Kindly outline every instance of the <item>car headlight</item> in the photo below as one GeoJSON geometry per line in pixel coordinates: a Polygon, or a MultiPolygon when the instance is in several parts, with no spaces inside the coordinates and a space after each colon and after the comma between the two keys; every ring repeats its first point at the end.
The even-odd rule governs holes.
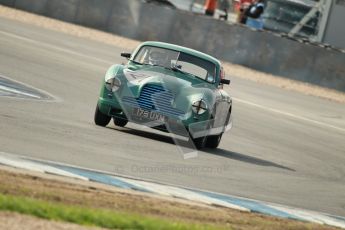
{"type": "Polygon", "coordinates": [[[108,90],[113,92],[117,91],[120,87],[121,85],[121,81],[117,78],[111,78],[106,80],[105,85],[107,89],[108,90]]]}
{"type": "Polygon", "coordinates": [[[197,101],[196,101],[192,104],[192,108],[193,112],[199,115],[200,115],[206,112],[207,110],[207,106],[206,102],[202,99],[197,101]]]}

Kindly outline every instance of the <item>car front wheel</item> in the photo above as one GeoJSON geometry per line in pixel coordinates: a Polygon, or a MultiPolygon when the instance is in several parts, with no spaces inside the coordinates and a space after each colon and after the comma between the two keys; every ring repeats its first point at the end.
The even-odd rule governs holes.
{"type": "Polygon", "coordinates": [[[115,116],[113,119],[115,126],[123,127],[129,122],[127,120],[119,118],[115,118],[115,116]]]}
{"type": "Polygon", "coordinates": [[[197,149],[201,149],[205,147],[207,139],[207,136],[203,137],[197,138],[193,138],[193,140],[194,144],[197,149]]]}
{"type": "Polygon", "coordinates": [[[205,146],[209,148],[216,148],[218,147],[222,137],[222,134],[218,134],[220,135],[216,135],[208,136],[206,142],[205,146]]]}
{"type": "Polygon", "coordinates": [[[98,106],[97,104],[94,117],[94,121],[96,125],[104,127],[110,122],[111,118],[111,117],[104,114],[100,111],[98,106]]]}

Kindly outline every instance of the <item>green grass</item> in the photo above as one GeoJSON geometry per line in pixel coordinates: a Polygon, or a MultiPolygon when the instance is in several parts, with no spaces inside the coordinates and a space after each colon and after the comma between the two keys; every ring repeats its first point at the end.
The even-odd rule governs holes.
{"type": "Polygon", "coordinates": [[[220,227],[208,225],[206,226],[193,223],[180,222],[161,219],[135,214],[121,212],[117,212],[103,209],[94,209],[83,207],[72,206],[44,201],[36,199],[21,197],[0,194],[0,210],[16,212],[50,220],[64,221],[82,225],[97,226],[112,229],[153,229],[151,230],[160,229],[184,229],[188,230],[199,229],[220,229],[220,227]]]}

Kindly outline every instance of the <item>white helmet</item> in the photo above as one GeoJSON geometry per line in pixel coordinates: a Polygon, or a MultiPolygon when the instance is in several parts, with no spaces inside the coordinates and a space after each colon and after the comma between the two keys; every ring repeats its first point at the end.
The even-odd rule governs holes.
{"type": "Polygon", "coordinates": [[[149,55],[149,64],[154,65],[164,65],[165,62],[166,64],[167,58],[168,58],[166,53],[157,51],[151,51],[149,55]]]}

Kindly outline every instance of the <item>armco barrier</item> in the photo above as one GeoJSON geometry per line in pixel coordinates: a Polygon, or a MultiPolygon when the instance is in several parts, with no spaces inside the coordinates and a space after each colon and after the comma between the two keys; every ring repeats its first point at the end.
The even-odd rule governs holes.
{"type": "Polygon", "coordinates": [[[168,42],[190,47],[215,56],[223,60],[266,72],[339,90],[345,92],[345,53],[338,50],[320,47],[315,45],[307,44],[279,36],[269,32],[259,32],[240,25],[232,25],[204,16],[200,16],[185,12],[143,3],[138,0],[9,0],[0,0],[0,4],[78,24],[106,31],[123,36],[140,40],[156,40],[168,42]]]}

